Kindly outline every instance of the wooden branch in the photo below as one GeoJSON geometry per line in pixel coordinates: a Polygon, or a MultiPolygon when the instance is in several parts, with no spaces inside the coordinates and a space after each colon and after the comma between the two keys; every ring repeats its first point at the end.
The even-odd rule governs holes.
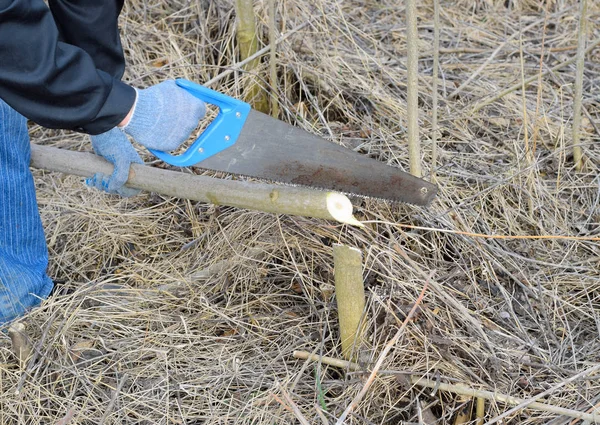
{"type": "MultiPolygon", "coordinates": [[[[553,393],[570,383],[578,380],[585,376],[592,375],[600,370],[600,364],[597,364],[570,377],[549,388],[542,392],[536,394],[528,399],[522,401],[518,405],[488,421],[483,425],[491,425],[498,422],[502,423],[504,418],[514,415],[517,412],[532,405],[539,400],[553,393]]],[[[600,422],[600,415],[595,415],[598,422],[600,422]]]]}
{"type": "MultiPolygon", "coordinates": [[[[350,201],[345,195],[297,187],[289,186],[220,179],[161,169],[139,164],[132,164],[127,186],[174,197],[278,214],[285,214],[328,219],[359,226],[364,226],[352,216],[353,207],[350,201]]],[[[112,165],[100,157],[90,153],[85,153],[31,144],[31,165],[36,168],[86,177],[90,177],[97,172],[112,174],[112,165]]]]}
{"type": "Polygon", "coordinates": [[[342,353],[346,359],[350,359],[352,354],[361,344],[364,327],[363,315],[365,306],[365,298],[362,271],[362,255],[361,251],[355,248],[339,244],[334,244],[333,249],[334,264],[335,286],[342,353]]]}
{"type": "MultiPolygon", "coordinates": [[[[412,376],[410,381],[415,385],[430,388],[435,388],[440,391],[444,391],[466,396],[480,398],[513,405],[519,405],[527,401],[526,400],[499,393],[488,391],[478,390],[462,385],[458,385],[445,383],[441,383],[436,381],[412,376]]],[[[595,413],[588,413],[560,407],[534,401],[527,404],[528,408],[540,410],[557,414],[589,421],[593,423],[600,423],[600,415],[595,413]]]]}
{"type": "Polygon", "coordinates": [[[330,357],[326,356],[321,356],[304,351],[299,351],[297,350],[293,352],[293,357],[298,359],[315,361],[320,362],[324,364],[349,370],[354,371],[358,371],[362,369],[359,364],[345,360],[330,357]]]}
{"type": "MultiPolygon", "coordinates": [[[[483,420],[485,413],[485,400],[495,401],[519,406],[526,403],[526,407],[584,420],[594,423],[600,423],[600,415],[593,413],[588,413],[523,399],[499,393],[474,389],[463,385],[443,383],[416,376],[411,376],[410,378],[413,385],[444,391],[477,399],[476,410],[477,425],[483,424],[483,420]]],[[[339,359],[324,356],[320,356],[304,351],[293,351],[293,357],[306,360],[319,361],[325,364],[345,369],[353,370],[357,371],[362,369],[358,364],[339,359]]],[[[584,374],[591,374],[589,369],[577,375],[580,377],[584,374]]]]}

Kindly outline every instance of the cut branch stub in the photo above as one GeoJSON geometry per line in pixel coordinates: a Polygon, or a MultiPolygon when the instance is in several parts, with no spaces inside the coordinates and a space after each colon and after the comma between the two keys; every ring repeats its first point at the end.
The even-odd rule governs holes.
{"type": "Polygon", "coordinates": [[[362,342],[365,325],[363,315],[365,307],[365,298],[362,271],[362,255],[360,250],[345,245],[335,244],[333,247],[335,283],[339,325],[343,356],[347,359],[351,359],[352,353],[356,353],[362,342]]]}

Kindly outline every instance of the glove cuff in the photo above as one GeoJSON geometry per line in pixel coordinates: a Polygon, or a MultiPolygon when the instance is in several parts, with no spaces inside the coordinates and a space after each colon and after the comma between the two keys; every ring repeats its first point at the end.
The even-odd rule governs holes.
{"type": "Polygon", "coordinates": [[[140,90],[136,89],[136,100],[133,113],[128,124],[120,129],[130,135],[135,139],[139,137],[141,133],[151,133],[154,126],[158,119],[157,113],[162,110],[163,104],[162,106],[163,100],[161,96],[157,96],[157,93],[148,89],[144,90],[140,90]]]}
{"type": "Polygon", "coordinates": [[[136,88],[134,88],[135,93],[135,97],[133,105],[130,111],[130,118],[127,124],[123,126],[117,126],[118,129],[124,132],[131,123],[136,112],[139,96],[139,90],[136,88]]]}

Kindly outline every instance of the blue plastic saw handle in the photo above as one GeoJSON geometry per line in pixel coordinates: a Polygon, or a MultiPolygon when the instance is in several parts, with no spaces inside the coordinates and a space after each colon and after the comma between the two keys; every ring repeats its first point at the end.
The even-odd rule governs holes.
{"type": "Polygon", "coordinates": [[[184,79],[177,79],[175,83],[196,97],[207,103],[217,106],[219,110],[218,115],[184,153],[177,155],[172,155],[166,152],[149,149],[154,155],[165,162],[175,166],[185,167],[194,165],[208,158],[233,145],[239,137],[243,126],[251,109],[250,105],[244,102],[184,79]]]}

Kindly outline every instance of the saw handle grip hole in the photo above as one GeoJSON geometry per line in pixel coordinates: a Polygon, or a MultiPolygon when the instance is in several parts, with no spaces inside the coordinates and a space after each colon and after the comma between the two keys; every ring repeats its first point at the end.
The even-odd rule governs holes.
{"type": "Polygon", "coordinates": [[[233,145],[239,136],[250,111],[250,105],[246,103],[187,80],[177,79],[177,84],[207,104],[207,117],[200,122],[197,130],[198,134],[190,143],[184,143],[184,147],[178,150],[175,155],[165,152],[150,150],[156,157],[171,165],[184,167],[195,165],[233,145]],[[212,104],[215,108],[216,113],[210,112],[212,104]],[[214,118],[210,119],[212,113],[214,118]]]}

